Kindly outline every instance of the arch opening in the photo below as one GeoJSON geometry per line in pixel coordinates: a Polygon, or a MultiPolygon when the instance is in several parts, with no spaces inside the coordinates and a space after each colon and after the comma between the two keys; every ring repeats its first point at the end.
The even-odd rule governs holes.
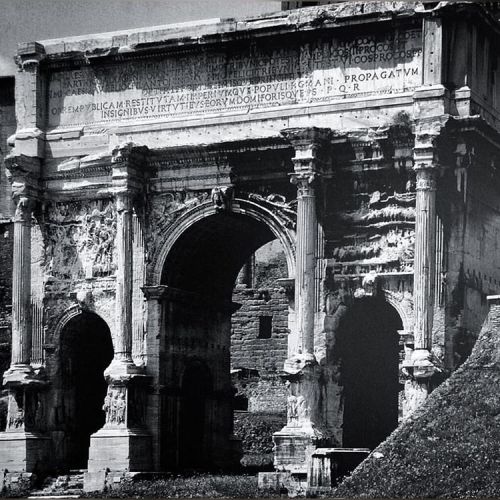
{"type": "Polygon", "coordinates": [[[212,213],[189,225],[176,239],[166,256],[161,279],[162,285],[167,286],[167,297],[164,303],[164,328],[168,346],[161,360],[163,382],[177,385],[166,398],[163,429],[169,429],[162,438],[162,460],[164,469],[175,467],[184,469],[217,468],[233,467],[239,459],[239,446],[233,437],[234,392],[231,382],[231,316],[240,305],[232,302],[234,290],[241,270],[259,248],[276,239],[276,235],[266,223],[246,214],[231,212],[212,213]],[[173,451],[171,443],[178,443],[173,451]]]}
{"type": "Polygon", "coordinates": [[[113,348],[111,334],[107,323],[95,313],[84,311],[70,319],[64,326],[61,333],[61,374],[63,401],[63,418],[66,441],[66,463],[69,469],[82,469],[87,467],[90,436],[105,424],[105,416],[102,406],[108,388],[103,373],[113,358],[113,348]]]}
{"type": "Polygon", "coordinates": [[[238,273],[248,258],[260,247],[275,238],[272,232],[267,225],[249,216],[240,214],[221,212],[206,217],[186,229],[175,242],[165,260],[161,282],[171,287],[223,299],[229,299],[238,273]]]}
{"type": "Polygon", "coordinates": [[[343,446],[348,447],[364,447],[372,449],[382,442],[398,425],[398,399],[400,390],[399,375],[399,354],[400,348],[398,331],[403,327],[401,319],[396,310],[382,298],[371,298],[356,299],[339,325],[339,339],[338,346],[341,362],[344,405],[343,432],[343,446]]]}

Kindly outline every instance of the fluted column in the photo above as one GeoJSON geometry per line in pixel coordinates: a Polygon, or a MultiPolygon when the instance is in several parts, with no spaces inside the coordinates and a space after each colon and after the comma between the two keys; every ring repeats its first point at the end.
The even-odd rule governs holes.
{"type": "Polygon", "coordinates": [[[133,269],[132,214],[132,206],[131,195],[127,192],[122,192],[115,195],[117,213],[116,252],[117,263],[116,276],[114,359],[105,372],[105,376],[113,380],[118,380],[141,371],[140,367],[135,365],[132,358],[132,291],[133,269]]]}
{"type": "Polygon", "coordinates": [[[436,373],[436,367],[431,353],[433,338],[432,339],[435,292],[436,242],[436,186],[437,166],[433,156],[432,149],[420,147],[415,149],[416,159],[416,164],[414,168],[416,173],[416,211],[415,234],[414,275],[414,286],[413,293],[415,325],[414,330],[414,351],[412,355],[413,375],[417,380],[422,380],[426,384],[426,392],[431,390],[426,381],[436,373]],[[425,154],[428,158],[423,161],[419,161],[425,154]]]}
{"type": "Polygon", "coordinates": [[[292,180],[298,187],[297,205],[296,250],[295,304],[298,330],[299,334],[299,348],[304,355],[314,358],[314,331],[315,309],[315,284],[316,248],[318,224],[316,213],[316,202],[315,189],[313,184],[316,174],[310,170],[308,171],[300,171],[292,173],[292,180]]]}
{"type": "Polygon", "coordinates": [[[414,280],[415,342],[415,349],[423,349],[430,350],[432,346],[432,337],[435,279],[436,225],[436,190],[435,169],[426,167],[422,168],[416,167],[416,212],[415,235],[414,280]]]}
{"type": "Polygon", "coordinates": [[[127,363],[132,363],[132,284],[133,262],[132,239],[132,218],[130,197],[128,193],[122,193],[116,196],[117,212],[117,226],[116,241],[117,255],[115,323],[117,331],[117,336],[115,344],[115,359],[127,363]]]}
{"type": "Polygon", "coordinates": [[[30,306],[31,284],[31,227],[32,205],[28,198],[22,197],[18,201],[13,226],[14,239],[13,262],[12,305],[12,349],[11,368],[29,366],[31,350],[31,310],[30,306]]]}
{"type": "Polygon", "coordinates": [[[16,199],[17,205],[13,223],[14,231],[12,298],[12,340],[11,363],[10,368],[4,373],[4,384],[9,385],[22,384],[31,378],[33,372],[30,363],[32,341],[31,334],[31,222],[33,202],[28,198],[23,196],[16,199]]]}
{"type": "Polygon", "coordinates": [[[116,223],[117,227],[115,244],[116,252],[116,280],[115,313],[114,359],[105,372],[105,376],[111,381],[124,381],[132,375],[141,373],[142,369],[135,364],[132,357],[133,327],[132,309],[133,303],[133,199],[143,187],[143,177],[144,173],[140,171],[144,156],[144,148],[127,143],[114,150],[112,159],[113,169],[112,177],[117,217],[116,223]]]}
{"type": "Polygon", "coordinates": [[[316,295],[316,265],[318,237],[318,219],[316,211],[318,182],[328,163],[328,157],[327,152],[332,131],[328,129],[313,128],[289,129],[281,132],[294,148],[295,154],[292,160],[295,170],[291,174],[291,182],[297,186],[296,262],[295,289],[295,307],[297,331],[297,351],[294,355],[298,355],[304,360],[314,360],[314,334],[316,295]]]}

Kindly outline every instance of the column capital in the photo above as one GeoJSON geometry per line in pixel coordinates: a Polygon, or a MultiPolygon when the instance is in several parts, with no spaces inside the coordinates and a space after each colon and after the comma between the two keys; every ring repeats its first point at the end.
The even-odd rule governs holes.
{"type": "Polygon", "coordinates": [[[23,155],[10,155],[5,158],[5,164],[7,177],[12,186],[12,196],[16,203],[19,198],[39,199],[40,195],[40,188],[39,184],[40,168],[40,158],[23,155]]]}
{"type": "Polygon", "coordinates": [[[290,174],[290,182],[297,186],[298,196],[304,195],[308,194],[313,187],[315,182],[319,177],[318,173],[311,169],[305,169],[300,171],[296,171],[290,174]]]}
{"type": "Polygon", "coordinates": [[[130,191],[121,190],[123,191],[118,191],[114,193],[116,204],[116,208],[117,212],[131,211],[132,205],[132,201],[134,193],[130,191]]]}
{"type": "Polygon", "coordinates": [[[437,170],[436,166],[430,166],[424,163],[419,166],[415,166],[414,169],[416,173],[416,191],[436,191],[437,187],[437,170]]]}
{"type": "Polygon", "coordinates": [[[14,218],[14,222],[30,222],[31,220],[33,210],[35,204],[33,199],[21,195],[15,198],[16,204],[16,208],[14,218]]]}

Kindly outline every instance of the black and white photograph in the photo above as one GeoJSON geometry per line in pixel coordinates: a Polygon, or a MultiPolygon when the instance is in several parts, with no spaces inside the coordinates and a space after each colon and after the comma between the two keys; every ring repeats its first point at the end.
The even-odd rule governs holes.
{"type": "Polygon", "coordinates": [[[109,498],[500,498],[500,2],[451,1],[111,0],[0,0],[0,496],[36,499],[109,498]]]}

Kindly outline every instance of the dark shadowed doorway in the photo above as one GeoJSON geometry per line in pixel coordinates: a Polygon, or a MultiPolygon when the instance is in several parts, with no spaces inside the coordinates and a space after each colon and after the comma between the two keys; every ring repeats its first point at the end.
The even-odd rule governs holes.
{"type": "Polygon", "coordinates": [[[338,349],[342,360],[342,379],[344,394],[343,443],[344,447],[365,447],[373,449],[389,435],[398,425],[399,363],[399,339],[398,330],[402,329],[402,322],[395,309],[382,299],[371,298],[355,299],[340,325],[338,349]]]}
{"type": "Polygon", "coordinates": [[[180,443],[180,466],[184,468],[201,469],[210,468],[209,459],[210,455],[211,437],[207,432],[207,420],[210,416],[212,397],[212,384],[210,371],[204,362],[194,360],[187,363],[182,381],[179,437],[180,443]]]}
{"type": "Polygon", "coordinates": [[[105,321],[95,314],[88,312],[82,312],[70,320],[65,326],[62,332],[61,353],[61,363],[64,410],[64,422],[66,438],[66,447],[67,465],[69,469],[81,469],[87,467],[90,436],[104,425],[105,415],[102,408],[107,389],[107,385],[103,373],[113,358],[113,349],[110,331],[105,321]]]}

